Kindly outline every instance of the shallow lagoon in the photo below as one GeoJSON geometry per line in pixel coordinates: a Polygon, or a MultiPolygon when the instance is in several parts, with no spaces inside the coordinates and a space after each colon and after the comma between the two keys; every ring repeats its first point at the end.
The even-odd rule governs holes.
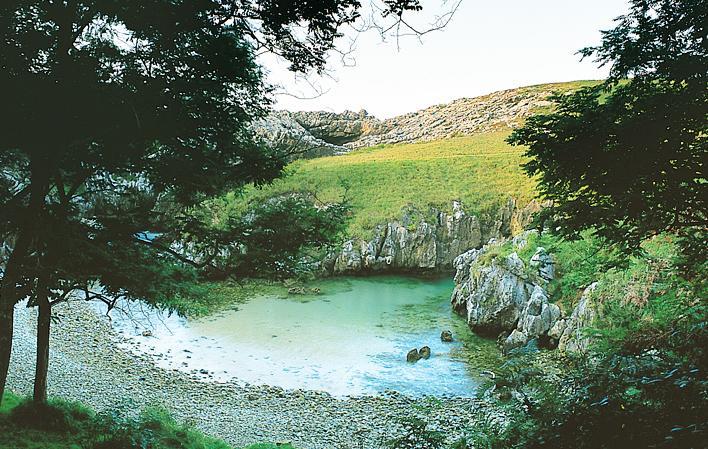
{"type": "Polygon", "coordinates": [[[291,389],[295,388],[323,390],[337,396],[373,394],[391,390],[414,396],[473,396],[479,381],[479,372],[495,363],[497,353],[493,343],[472,336],[461,318],[451,312],[449,300],[453,285],[450,279],[432,280],[398,276],[381,276],[364,278],[337,278],[321,283],[322,294],[314,296],[258,297],[227,311],[203,319],[189,320],[152,311],[133,312],[131,318],[113,313],[113,326],[129,340],[128,346],[132,351],[151,354],[161,367],[190,372],[207,369],[216,381],[236,380],[256,384],[265,384],[291,389]],[[404,359],[410,348],[425,346],[432,348],[432,358],[411,364],[404,359]],[[440,331],[450,329],[455,335],[455,343],[440,342],[440,331]],[[149,329],[153,336],[140,336],[145,329],[149,329]]]}

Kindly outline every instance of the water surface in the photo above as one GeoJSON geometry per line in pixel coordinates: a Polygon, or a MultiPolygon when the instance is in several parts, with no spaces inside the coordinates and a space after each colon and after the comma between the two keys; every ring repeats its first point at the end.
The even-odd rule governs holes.
{"type": "Polygon", "coordinates": [[[250,383],[293,388],[324,390],[338,396],[380,393],[388,389],[415,396],[430,395],[472,396],[478,381],[476,375],[496,352],[492,344],[472,337],[461,318],[451,313],[449,299],[453,284],[449,279],[435,280],[388,276],[364,278],[341,278],[324,282],[321,296],[259,297],[214,316],[193,320],[164,315],[152,310],[133,314],[132,318],[114,315],[114,326],[131,341],[128,346],[134,351],[152,354],[161,367],[192,372],[208,371],[211,379],[222,381],[234,379],[250,383]],[[425,345],[432,349],[432,358],[412,364],[405,361],[407,351],[425,345]],[[440,342],[440,332],[445,329],[453,330],[457,340],[452,343],[440,342]],[[148,328],[153,335],[146,337],[141,335],[148,328]]]}

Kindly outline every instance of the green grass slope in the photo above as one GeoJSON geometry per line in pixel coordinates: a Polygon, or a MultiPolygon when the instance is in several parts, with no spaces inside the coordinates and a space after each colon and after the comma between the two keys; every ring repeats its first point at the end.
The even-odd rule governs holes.
{"type": "Polygon", "coordinates": [[[346,191],[352,205],[353,215],[349,231],[352,236],[367,236],[375,226],[400,217],[404,206],[411,205],[424,209],[431,205],[448,210],[452,200],[461,200],[469,213],[478,213],[492,209],[512,195],[522,203],[532,200],[534,193],[534,182],[525,175],[520,166],[524,161],[524,149],[508,145],[505,141],[508,131],[490,133],[431,142],[411,144],[384,145],[353,151],[345,155],[296,161],[287,168],[286,176],[263,188],[249,188],[241,201],[259,201],[270,196],[293,191],[307,191],[315,193],[321,202],[338,201],[346,191]]]}
{"type": "MultiPolygon", "coordinates": [[[[242,208],[249,201],[258,202],[275,195],[295,191],[313,192],[321,202],[339,201],[346,191],[352,206],[352,219],[349,226],[349,236],[368,238],[376,226],[401,217],[403,208],[410,205],[424,211],[430,206],[449,211],[453,199],[462,201],[466,212],[474,214],[491,212],[510,197],[515,197],[522,206],[535,197],[535,182],[526,176],[521,167],[524,160],[524,148],[511,146],[504,141],[511,131],[506,127],[495,131],[428,142],[408,144],[382,145],[356,150],[344,155],[296,161],[288,166],[284,177],[263,188],[248,188],[242,197],[230,195],[225,202],[228,208],[242,208]]],[[[518,91],[541,89],[545,91],[566,92],[587,86],[596,85],[598,81],[576,81],[525,87],[518,91]]]]}

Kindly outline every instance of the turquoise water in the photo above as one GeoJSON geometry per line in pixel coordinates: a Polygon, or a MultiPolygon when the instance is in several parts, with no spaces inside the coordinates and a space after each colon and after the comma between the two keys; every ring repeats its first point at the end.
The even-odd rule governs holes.
{"type": "Polygon", "coordinates": [[[450,280],[427,280],[405,277],[339,278],[324,284],[321,295],[310,297],[259,297],[239,305],[234,309],[204,319],[192,320],[164,316],[152,311],[141,320],[114,319],[116,328],[130,338],[132,351],[151,353],[162,367],[190,372],[204,370],[209,371],[213,379],[224,381],[234,378],[248,383],[328,391],[337,396],[373,394],[393,389],[412,396],[431,395],[472,396],[477,384],[475,374],[485,367],[475,366],[476,355],[489,353],[489,345],[470,336],[462,319],[450,312],[449,299],[453,286],[450,280]],[[432,349],[432,358],[412,364],[406,362],[406,352],[425,345],[432,349]],[[440,332],[445,329],[453,330],[457,340],[452,343],[440,342],[440,332]],[[152,336],[144,337],[140,334],[146,328],[151,330],[152,336]]]}

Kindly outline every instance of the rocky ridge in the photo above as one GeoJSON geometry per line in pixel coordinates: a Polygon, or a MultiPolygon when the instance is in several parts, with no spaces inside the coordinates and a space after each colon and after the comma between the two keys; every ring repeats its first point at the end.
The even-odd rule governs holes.
{"type": "Polygon", "coordinates": [[[478,97],[457,99],[449,103],[436,105],[414,112],[384,120],[380,120],[370,115],[364,110],[358,112],[348,111],[337,113],[322,111],[306,112],[275,111],[255,125],[260,134],[270,140],[299,145],[304,149],[303,157],[314,157],[338,154],[352,149],[384,144],[421,142],[512,128],[540,109],[550,106],[548,98],[553,92],[563,89],[563,84],[548,84],[501,91],[478,97]]]}
{"type": "Polygon", "coordinates": [[[527,231],[512,239],[512,253],[505,255],[499,253],[504,241],[493,239],[480,249],[472,249],[455,258],[455,287],[451,299],[453,310],[466,319],[470,328],[477,333],[488,336],[498,337],[505,352],[525,345],[536,338],[544,346],[557,347],[562,351],[583,352],[588,348],[589,339],[582,330],[591,324],[596,316],[593,294],[596,284],[592,284],[585,289],[579,302],[569,316],[563,318],[561,308],[549,301],[547,286],[555,277],[554,261],[544,248],[538,247],[528,261],[522,260],[518,254],[528,243],[529,233],[534,231],[527,231]]]}
{"type": "Polygon", "coordinates": [[[323,269],[328,274],[355,274],[369,272],[396,271],[413,272],[452,271],[454,261],[458,255],[474,248],[478,248],[488,239],[510,236],[514,230],[519,230],[528,224],[532,214],[541,208],[535,201],[521,207],[511,198],[492,215],[486,214],[480,217],[466,213],[461,203],[457,201],[452,202],[452,213],[444,212],[432,207],[426,215],[413,208],[404,211],[402,218],[377,227],[371,239],[351,239],[344,242],[340,250],[332,253],[324,260],[323,269]]]}

